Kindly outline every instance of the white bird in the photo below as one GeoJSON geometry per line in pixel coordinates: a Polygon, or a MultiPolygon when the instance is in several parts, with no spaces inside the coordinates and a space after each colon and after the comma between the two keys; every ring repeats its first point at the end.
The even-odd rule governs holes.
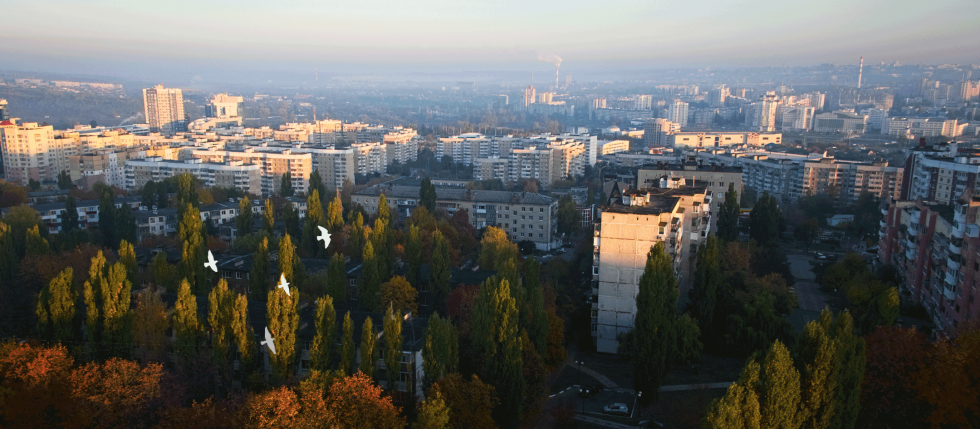
{"type": "Polygon", "coordinates": [[[318,241],[323,241],[326,249],[328,247],[331,240],[331,234],[329,233],[327,229],[322,226],[318,226],[319,229],[321,233],[322,234],[315,239],[318,241]]]}
{"type": "Polygon", "coordinates": [[[265,341],[261,341],[260,345],[268,345],[268,346],[270,350],[273,354],[276,354],[274,339],[270,333],[270,332],[267,326],[265,329],[265,341]]]}
{"type": "Polygon", "coordinates": [[[216,274],[218,271],[216,261],[213,256],[212,252],[209,249],[208,254],[208,261],[203,265],[207,268],[210,267],[216,274]]]}
{"type": "Polygon", "coordinates": [[[291,296],[289,288],[288,289],[289,284],[286,280],[283,273],[282,275],[281,273],[280,283],[277,287],[282,289],[286,292],[288,296],[291,296]]]}

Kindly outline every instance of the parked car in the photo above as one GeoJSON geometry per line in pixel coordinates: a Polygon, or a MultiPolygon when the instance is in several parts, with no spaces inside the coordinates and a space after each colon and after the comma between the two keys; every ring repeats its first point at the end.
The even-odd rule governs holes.
{"type": "Polygon", "coordinates": [[[562,254],[566,252],[564,248],[557,248],[559,249],[555,250],[555,254],[562,254]]]}
{"type": "Polygon", "coordinates": [[[608,414],[628,416],[629,414],[629,410],[627,405],[622,403],[614,403],[604,407],[604,413],[608,414]]]}

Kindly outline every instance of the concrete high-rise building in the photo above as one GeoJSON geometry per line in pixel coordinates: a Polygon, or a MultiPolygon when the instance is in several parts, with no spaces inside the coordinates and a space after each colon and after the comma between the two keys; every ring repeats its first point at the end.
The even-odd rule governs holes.
{"type": "Polygon", "coordinates": [[[187,128],[183,104],[182,90],[174,88],[164,88],[161,84],[151,88],[143,89],[144,107],[145,116],[151,132],[159,132],[165,135],[172,135],[186,130],[187,128]]]}
{"type": "Polygon", "coordinates": [[[651,110],[653,104],[651,95],[636,95],[633,101],[634,101],[633,110],[651,110]]]}
{"type": "Polygon", "coordinates": [[[8,124],[4,121],[0,127],[0,150],[3,156],[4,171],[8,180],[19,181],[25,185],[32,179],[39,181],[56,180],[59,172],[69,170],[68,157],[77,154],[77,147],[74,141],[70,139],[55,139],[53,126],[41,126],[36,123],[25,123],[21,125],[8,124]]]}
{"type": "Polygon", "coordinates": [[[9,119],[10,117],[8,107],[8,103],[6,99],[0,99],[0,121],[10,120],[9,119]]]}
{"type": "Polygon", "coordinates": [[[668,108],[668,115],[667,119],[672,122],[679,124],[682,128],[687,126],[688,122],[688,115],[689,107],[688,103],[677,100],[676,99],[668,108]]]}
{"type": "Polygon", "coordinates": [[[523,102],[523,106],[526,110],[530,104],[534,104],[536,101],[536,93],[535,89],[533,85],[529,85],[524,91],[523,102]]]}
{"type": "Polygon", "coordinates": [[[206,111],[205,115],[209,117],[221,119],[239,117],[239,106],[243,101],[243,97],[237,96],[230,96],[225,93],[221,93],[215,95],[205,109],[206,111]]]}
{"type": "Polygon", "coordinates": [[[644,141],[647,147],[663,146],[667,145],[667,136],[676,131],[679,131],[680,126],[667,119],[661,118],[658,118],[649,120],[645,123],[644,132],[644,141]]]}
{"type": "Polygon", "coordinates": [[[770,132],[775,130],[776,111],[779,103],[778,101],[778,97],[775,92],[769,91],[763,96],[758,110],[759,118],[759,131],[770,132]]]}
{"type": "Polygon", "coordinates": [[[794,107],[789,107],[784,110],[782,117],[782,130],[804,131],[812,129],[813,125],[815,109],[813,107],[803,106],[796,106],[794,107]]]}

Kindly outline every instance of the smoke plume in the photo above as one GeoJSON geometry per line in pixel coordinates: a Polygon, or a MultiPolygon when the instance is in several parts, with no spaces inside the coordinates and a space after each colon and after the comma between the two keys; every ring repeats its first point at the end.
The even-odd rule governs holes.
{"type": "Polygon", "coordinates": [[[562,58],[556,55],[552,54],[538,54],[538,60],[551,63],[559,67],[562,61],[562,58]]]}

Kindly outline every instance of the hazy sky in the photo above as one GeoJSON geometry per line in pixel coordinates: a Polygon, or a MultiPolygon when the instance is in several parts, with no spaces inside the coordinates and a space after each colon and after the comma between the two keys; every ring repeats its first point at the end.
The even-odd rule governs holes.
{"type": "Polygon", "coordinates": [[[862,54],[868,63],[900,61],[907,63],[980,63],[980,4],[975,0],[866,0],[778,1],[678,0],[612,1],[444,0],[266,1],[244,0],[99,1],[5,0],[0,37],[0,69],[78,72],[153,78],[163,73],[206,74],[216,69],[235,72],[311,69],[317,65],[321,73],[344,72],[503,70],[554,71],[538,57],[557,54],[565,60],[562,70],[805,65],[829,62],[854,63],[862,54]]]}

